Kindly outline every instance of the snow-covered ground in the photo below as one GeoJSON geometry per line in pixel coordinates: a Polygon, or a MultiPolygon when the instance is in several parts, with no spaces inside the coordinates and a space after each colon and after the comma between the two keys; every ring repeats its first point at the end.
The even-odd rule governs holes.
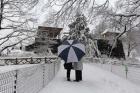
{"type": "MultiPolygon", "coordinates": [[[[140,86],[134,84],[130,82],[125,79],[121,78],[120,77],[116,75],[111,73],[111,72],[106,71],[95,66],[91,63],[87,63],[89,64],[84,64],[83,77],[83,81],[79,82],[75,82],[71,81],[71,82],[66,81],[65,74],[66,76],[66,70],[63,69],[63,66],[61,66],[61,68],[59,72],[52,82],[49,83],[44,89],[39,92],[42,93],[140,93],[140,86]]],[[[75,78],[74,71],[72,71],[71,75],[71,79],[74,80],[75,78]]]]}
{"type": "Polygon", "coordinates": [[[32,52],[25,51],[21,50],[15,50],[17,49],[13,50],[8,54],[8,57],[37,57],[38,55],[32,52]]]}
{"type": "Polygon", "coordinates": [[[135,58],[139,60],[140,63],[140,58],[140,57],[137,57],[135,58]]]}

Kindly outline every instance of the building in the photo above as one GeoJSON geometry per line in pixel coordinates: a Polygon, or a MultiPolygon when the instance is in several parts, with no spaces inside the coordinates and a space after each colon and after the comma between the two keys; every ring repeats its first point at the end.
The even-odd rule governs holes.
{"type": "Polygon", "coordinates": [[[105,31],[101,33],[101,38],[99,39],[97,39],[97,44],[99,52],[100,50],[101,55],[105,55],[109,57],[114,58],[123,59],[121,58],[125,59],[125,55],[123,47],[122,40],[117,39],[116,44],[115,41],[116,37],[121,33],[118,31],[105,30],[105,31]]]}
{"type": "Polygon", "coordinates": [[[49,27],[39,26],[38,29],[37,34],[35,38],[35,42],[33,44],[26,46],[26,50],[29,51],[34,51],[36,53],[42,53],[47,54],[49,52],[49,48],[50,49],[52,53],[57,53],[57,48],[61,41],[60,40],[60,33],[62,30],[62,28],[49,27]]]}
{"type": "Polygon", "coordinates": [[[109,29],[105,30],[105,31],[101,33],[102,38],[104,39],[111,40],[116,38],[120,33],[119,31],[112,31],[111,29],[107,30],[109,29]]]}

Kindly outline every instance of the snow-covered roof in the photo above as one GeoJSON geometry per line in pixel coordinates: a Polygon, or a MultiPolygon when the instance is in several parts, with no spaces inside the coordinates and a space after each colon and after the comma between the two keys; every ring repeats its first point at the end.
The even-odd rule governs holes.
{"type": "Polygon", "coordinates": [[[63,28],[50,27],[40,26],[38,26],[38,31],[43,31],[48,33],[50,35],[47,35],[52,37],[52,35],[56,37],[58,35],[59,35],[63,28]],[[51,34],[52,33],[54,34],[51,34]]]}
{"type": "Polygon", "coordinates": [[[118,33],[116,34],[122,33],[120,31],[113,29],[107,29],[100,34],[103,35],[107,33],[118,33]]]}
{"type": "Polygon", "coordinates": [[[39,56],[35,54],[36,53],[26,51],[18,50],[13,50],[9,53],[8,57],[26,57],[35,56],[39,56]]]}

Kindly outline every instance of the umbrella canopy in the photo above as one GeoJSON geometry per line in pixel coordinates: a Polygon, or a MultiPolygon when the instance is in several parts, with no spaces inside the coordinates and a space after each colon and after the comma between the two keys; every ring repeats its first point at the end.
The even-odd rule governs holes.
{"type": "Polygon", "coordinates": [[[64,60],[64,61],[68,63],[73,62],[79,62],[81,58],[85,55],[85,46],[83,44],[76,40],[67,40],[63,42],[58,48],[58,56],[64,60]]]}

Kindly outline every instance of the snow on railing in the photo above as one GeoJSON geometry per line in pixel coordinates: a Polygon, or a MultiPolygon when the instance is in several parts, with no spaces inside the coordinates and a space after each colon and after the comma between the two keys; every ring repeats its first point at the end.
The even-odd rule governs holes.
{"type": "Polygon", "coordinates": [[[12,65],[25,64],[33,64],[44,63],[48,63],[58,60],[58,57],[56,56],[53,56],[49,57],[1,57],[0,60],[0,65],[12,65]]]}
{"type": "Polygon", "coordinates": [[[126,64],[128,63],[124,61],[120,61],[116,59],[112,59],[100,58],[92,58],[88,57],[85,59],[89,61],[86,62],[90,62],[95,63],[93,64],[104,69],[110,71],[115,74],[119,76],[127,79],[135,83],[140,85],[140,64],[135,65],[135,66],[130,64],[126,64]]]}
{"type": "Polygon", "coordinates": [[[11,71],[4,72],[0,72],[0,93],[37,93],[52,80],[58,71],[60,66],[60,61],[59,59],[52,62],[48,62],[43,64],[37,64],[29,66],[30,67],[19,68],[15,70],[11,71]]]}
{"type": "Polygon", "coordinates": [[[15,75],[16,77],[16,72],[14,71],[10,71],[5,73],[0,73],[0,93],[14,93],[16,84],[15,83],[16,79],[15,75]]]}

